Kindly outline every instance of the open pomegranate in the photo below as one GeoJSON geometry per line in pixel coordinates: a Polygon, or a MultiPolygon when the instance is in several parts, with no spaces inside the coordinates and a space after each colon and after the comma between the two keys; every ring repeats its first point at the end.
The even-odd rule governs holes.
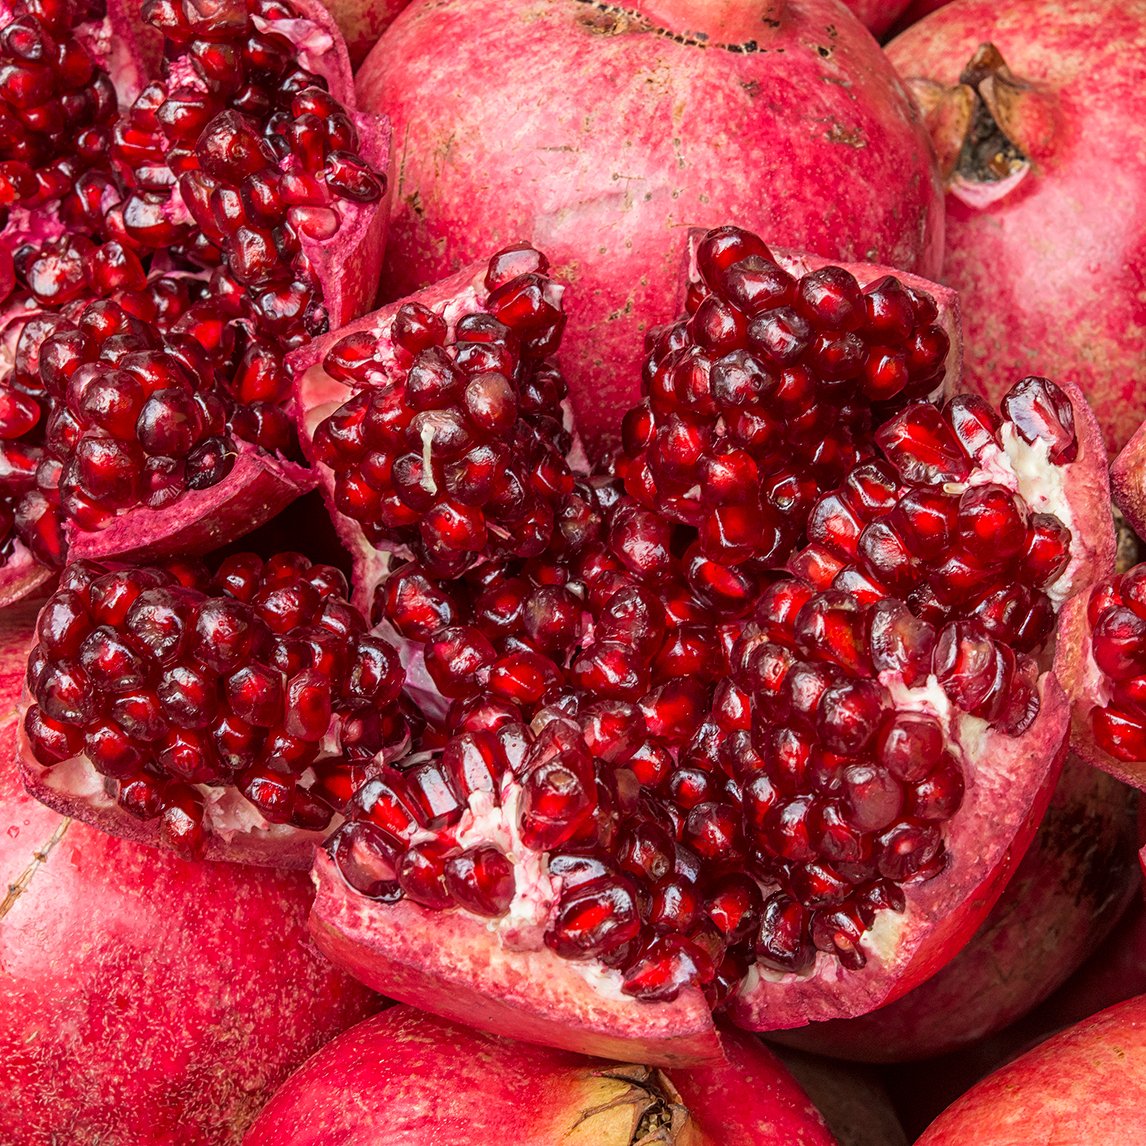
{"type": "Polygon", "coordinates": [[[529,352],[552,349],[559,327],[556,291],[537,252],[521,246],[302,350],[294,371],[326,490],[352,528],[373,616],[401,644],[409,689],[431,721],[407,758],[388,761],[355,795],[317,860],[313,932],[323,951],[390,996],[503,1033],[628,1061],[678,1065],[718,1055],[711,1010],[758,1030],[864,1013],[899,996],[947,962],[980,923],[1029,842],[1054,787],[1069,719],[1059,685],[1045,670],[1056,610],[1069,593],[1113,567],[1113,536],[1102,438],[1077,389],[1028,377],[1010,390],[999,412],[966,395],[939,404],[949,347],[936,299],[916,280],[778,258],[749,232],[721,227],[693,244],[685,319],[649,336],[644,399],[628,416],[614,471],[583,477],[575,455],[544,451],[537,485],[517,468],[549,418],[548,440],[574,448],[558,417],[561,375],[529,352]]]}
{"type": "Polygon", "coordinates": [[[918,114],[869,33],[833,0],[641,0],[617,5],[570,0],[415,0],[381,38],[357,75],[360,104],[391,116],[395,127],[394,202],[383,288],[392,300],[436,282],[506,244],[526,240],[548,253],[556,277],[570,284],[570,327],[561,355],[586,448],[598,460],[618,439],[620,417],[638,395],[641,337],[650,327],[674,318],[675,234],[736,219],[771,241],[839,259],[880,262],[935,277],[942,257],[942,198],[933,156],[918,114]]]}
{"type": "Polygon", "coordinates": [[[1032,371],[1075,380],[1092,403],[1112,452],[1121,448],[1146,414],[1146,396],[1137,381],[1146,344],[1139,269],[1146,260],[1146,129],[1131,103],[1119,95],[1146,82],[1146,6],[1136,0],[1040,0],[1004,5],[992,0],[956,0],[914,24],[887,46],[887,53],[925,113],[948,187],[943,280],[960,292],[967,345],[965,385],[998,401],[1009,379],[1032,371]]]}
{"type": "Polygon", "coordinates": [[[22,792],[13,760],[26,650],[35,635],[35,611],[24,604],[0,611],[0,979],[0,1140],[12,1146],[57,1142],[127,1146],[234,1146],[266,1098],[309,1053],[374,1010],[377,1000],[362,986],[318,956],[306,941],[305,918],[312,892],[304,875],[213,863],[191,864],[163,852],[102,834],[45,808],[22,792]]]}
{"type": "Polygon", "coordinates": [[[310,867],[313,848],[329,829],[335,809],[382,760],[405,755],[416,710],[399,701],[405,675],[395,648],[370,632],[360,614],[346,600],[346,580],[338,569],[287,551],[265,561],[254,553],[231,554],[209,572],[201,566],[107,568],[88,562],[72,562],[39,617],[36,644],[29,660],[21,740],[25,782],[43,802],[114,833],[170,846],[185,856],[236,859],[279,866],[310,867]]]}
{"type": "Polygon", "coordinates": [[[289,350],[367,308],[375,290],[386,217],[387,124],[355,111],[348,59],[329,15],[315,0],[233,0],[207,5],[147,0],[140,23],[115,8],[95,36],[88,4],[18,0],[2,35],[0,194],[5,249],[0,416],[0,600],[12,600],[68,556],[146,559],[212,548],[261,523],[310,486],[286,408],[291,382],[281,360],[289,350]],[[163,44],[162,71],[146,83],[130,47],[149,37],[163,44]]]}
{"type": "Polygon", "coordinates": [[[773,1055],[754,1039],[733,1031],[721,1035],[727,1061],[713,1066],[667,1073],[647,1067],[597,1061],[573,1053],[527,1046],[462,1027],[404,1006],[395,1006],[367,1020],[321,1048],[274,1096],[244,1138],[244,1146],[411,1146],[432,1141],[437,1146],[482,1146],[509,1141],[519,1146],[638,1146],[755,1146],[767,1142],[831,1146],[836,1141],[805,1094],[773,1055]]]}

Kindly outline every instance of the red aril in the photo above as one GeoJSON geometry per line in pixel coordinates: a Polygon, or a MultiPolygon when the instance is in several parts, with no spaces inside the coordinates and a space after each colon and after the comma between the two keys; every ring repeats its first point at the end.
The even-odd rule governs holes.
{"type": "Polygon", "coordinates": [[[570,283],[570,328],[561,355],[582,434],[595,458],[616,443],[619,417],[637,396],[640,337],[651,327],[674,318],[675,234],[736,219],[773,242],[851,261],[880,262],[935,277],[943,250],[937,178],[917,114],[867,31],[827,0],[709,4],[690,0],[653,0],[601,7],[572,0],[456,0],[450,4],[414,2],[385,34],[358,74],[361,106],[389,114],[401,143],[385,284],[388,298],[406,296],[508,243],[526,240],[548,253],[557,278],[570,283]]]}
{"type": "Polygon", "coordinates": [[[472,1146],[506,1140],[525,1146],[547,1146],[558,1141],[573,1146],[623,1146],[640,1141],[685,1146],[754,1146],[762,1141],[824,1144],[835,1142],[824,1121],[777,1059],[753,1039],[735,1031],[722,1034],[727,1061],[703,1068],[666,1072],[645,1066],[606,1062],[563,1051],[535,1048],[479,1032],[397,1005],[355,1027],[314,1055],[271,1100],[244,1139],[245,1146],[345,1146],[431,1142],[446,1146],[472,1146]]]}
{"type": "Polygon", "coordinates": [[[310,890],[304,875],[215,863],[190,864],[162,851],[107,836],[44,807],[22,793],[12,759],[18,722],[17,705],[27,645],[34,638],[34,611],[23,605],[0,614],[0,691],[4,698],[0,738],[5,754],[0,776],[0,923],[0,1084],[7,1099],[0,1110],[0,1138],[9,1143],[114,1141],[122,1146],[236,1144],[268,1094],[313,1050],[375,1008],[371,993],[315,955],[306,942],[304,924],[310,890]]]}
{"type": "Polygon", "coordinates": [[[1120,450],[1146,413],[1135,379],[1143,352],[1140,286],[1135,268],[1142,264],[1146,242],[1142,196],[1143,125],[1128,103],[1114,93],[1134,89],[1143,81],[1146,9],[1139,3],[1042,0],[1019,7],[978,0],[956,0],[911,26],[888,46],[888,54],[926,114],[948,188],[944,280],[960,294],[967,347],[964,376],[968,388],[998,400],[1009,378],[1034,371],[1076,381],[1094,407],[1111,451],[1120,450]]]}
{"type": "MultiPolygon", "coordinates": [[[[364,310],[375,293],[386,220],[387,123],[355,111],[349,60],[325,9],[304,0],[293,6],[251,1],[210,9],[149,2],[141,20],[114,8],[101,38],[88,32],[86,9],[18,7],[13,26],[24,38],[49,36],[62,90],[79,135],[65,133],[46,104],[1,146],[10,177],[18,163],[40,164],[40,182],[15,181],[4,229],[15,251],[6,325],[8,349],[0,391],[4,439],[0,515],[3,598],[17,597],[31,578],[31,561],[55,569],[68,557],[151,559],[210,549],[260,524],[313,485],[301,462],[287,409],[291,382],[281,360],[291,348],[364,310]],[[165,63],[142,89],[130,47],[158,43],[165,36],[165,63]]],[[[11,33],[0,52],[12,56],[8,82],[30,84],[43,68],[20,57],[11,33]]]]}

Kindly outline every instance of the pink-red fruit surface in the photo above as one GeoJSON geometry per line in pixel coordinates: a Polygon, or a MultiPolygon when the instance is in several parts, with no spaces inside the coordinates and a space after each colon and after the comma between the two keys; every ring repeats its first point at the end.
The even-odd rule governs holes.
{"type": "Polygon", "coordinates": [[[618,433],[620,417],[638,393],[642,336],[650,327],[674,319],[679,242],[684,228],[736,221],[773,243],[850,261],[880,262],[935,278],[942,253],[942,195],[922,122],[869,33],[833,0],[724,1],[650,0],[621,6],[562,0],[415,0],[381,39],[357,75],[360,105],[389,115],[393,122],[392,212],[383,285],[387,298],[401,297],[511,242],[529,241],[548,254],[556,276],[569,282],[569,322],[561,353],[581,431],[591,452],[618,433]]]}
{"type": "Polygon", "coordinates": [[[1139,996],[1094,1016],[1053,1037],[976,1085],[941,1114],[918,1140],[916,1146],[1030,1146],[1037,1143],[1105,1144],[1142,1142],[1142,1112],[1146,1099],[1146,996],[1139,996]]]}
{"type": "Polygon", "coordinates": [[[374,1009],[370,992],[322,960],[306,942],[304,923],[311,890],[305,876],[220,863],[189,863],[159,850],[116,839],[61,816],[24,794],[12,765],[16,703],[35,612],[22,607],[0,613],[0,887],[0,1112],[0,1141],[7,1146],[106,1146],[232,1146],[268,1096],[309,1052],[374,1009]]]}
{"type": "Polygon", "coordinates": [[[372,1017],[325,1046],[288,1080],[259,1116],[244,1139],[243,1146],[485,1146],[508,1142],[518,1146],[622,1146],[655,1142],[670,1146],[829,1146],[836,1141],[804,1093],[773,1055],[748,1035],[725,1033],[726,1063],[668,1074],[648,1067],[617,1064],[497,1038],[400,1005],[372,1017]]]}
{"type": "Polygon", "coordinates": [[[956,0],[909,28],[889,44],[886,52],[927,114],[948,185],[944,280],[961,295],[967,352],[963,380],[969,388],[997,397],[1012,378],[1033,371],[1078,382],[1094,405],[1111,450],[1121,448],[1146,414],[1146,389],[1141,384],[1146,328],[1140,272],[1146,260],[1146,128],[1135,98],[1146,78],[1146,4],[1139,0],[1042,0],[1010,5],[988,0],[956,0]],[[981,145],[963,147],[975,123],[981,145]]]}

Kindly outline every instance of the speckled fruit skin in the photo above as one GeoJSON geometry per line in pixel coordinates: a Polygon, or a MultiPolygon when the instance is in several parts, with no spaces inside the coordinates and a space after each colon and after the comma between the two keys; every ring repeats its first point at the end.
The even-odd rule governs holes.
{"type": "MultiPolygon", "coordinates": [[[[630,1146],[646,1100],[639,1083],[626,1088],[625,1073],[660,1086],[656,1073],[565,1052],[535,1047],[480,1033],[402,1005],[370,1018],[327,1045],[296,1072],[268,1104],[243,1140],[243,1146],[473,1146],[507,1143],[524,1146],[630,1146]]],[[[835,1141],[815,1108],[774,1056],[749,1036],[731,1032],[723,1037],[728,1061],[707,1068],[671,1072],[668,1079],[686,1110],[661,1137],[640,1140],[675,1146],[758,1146],[771,1142],[794,1146],[829,1146],[835,1141]]]]}
{"type": "Polygon", "coordinates": [[[1036,1143],[1129,1144],[1142,1141],[1142,1112],[1146,1097],[1146,996],[1139,996],[1092,1017],[1055,1036],[983,1080],[944,1111],[918,1139],[916,1146],[1031,1146],[1036,1143]]]}
{"type": "Polygon", "coordinates": [[[889,1006],[854,1019],[831,1021],[771,1036],[789,1045],[857,1061],[894,1062],[946,1053],[997,1031],[1025,1014],[1065,980],[1101,944],[1140,888],[1137,851],[1136,798],[1126,786],[1071,756],[1065,766],[1049,809],[1016,873],[985,921],[966,947],[936,975],[889,1006]]]}
{"type": "Polygon", "coordinates": [[[617,437],[622,414],[638,393],[642,337],[649,327],[673,319],[678,243],[671,240],[685,228],[736,222],[774,243],[846,260],[880,262],[935,278],[942,252],[942,194],[921,120],[869,33],[834,0],[647,0],[627,5],[601,5],[583,0],[415,0],[380,40],[357,75],[360,107],[388,113],[394,125],[391,222],[383,284],[387,299],[406,295],[511,242],[528,240],[548,255],[556,276],[569,282],[568,323],[559,359],[568,377],[579,428],[591,453],[617,437]],[[758,51],[727,50],[751,41],[758,51]]]}
{"type": "Polygon", "coordinates": [[[1112,453],[1124,444],[1146,414],[1146,389],[1139,384],[1146,344],[1146,310],[1140,272],[1146,261],[1146,123],[1137,111],[1137,95],[1146,79],[1146,4],[1141,0],[1036,0],[1010,5],[991,0],[956,0],[907,29],[887,46],[887,54],[907,82],[919,76],[953,86],[981,43],[993,42],[1016,77],[1031,84],[1041,107],[1027,119],[1025,147],[1033,163],[1026,177],[1004,197],[980,209],[947,194],[946,257],[941,278],[961,294],[967,351],[963,380],[969,388],[997,397],[1013,378],[1033,372],[1078,382],[1096,409],[1112,453]]]}
{"type": "Polygon", "coordinates": [[[0,902],[0,1141],[9,1146],[232,1146],[268,1096],[313,1049],[375,1009],[376,997],[320,958],[306,942],[305,921],[311,891],[306,876],[220,863],[187,863],[159,850],[109,837],[51,811],[23,793],[12,765],[15,711],[35,609],[21,605],[0,612],[0,888],[10,889],[0,902]]]}

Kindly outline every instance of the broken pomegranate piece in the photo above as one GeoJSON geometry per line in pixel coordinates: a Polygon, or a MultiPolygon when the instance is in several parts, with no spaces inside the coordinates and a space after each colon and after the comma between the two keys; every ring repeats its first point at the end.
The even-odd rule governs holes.
{"type": "Polygon", "coordinates": [[[4,318],[6,357],[0,383],[0,429],[5,458],[0,470],[0,599],[13,600],[35,580],[33,562],[57,569],[68,557],[150,559],[209,550],[262,523],[314,484],[302,461],[287,408],[292,384],[282,358],[308,339],[353,318],[372,301],[385,234],[388,125],[357,112],[346,52],[327,12],[317,4],[234,0],[210,7],[150,0],[140,19],[114,7],[101,19],[84,4],[49,5],[21,0],[1,46],[8,86],[0,91],[0,112],[13,111],[13,128],[0,141],[4,244],[13,257],[4,318]],[[142,87],[136,49],[164,39],[161,77],[142,87]],[[49,82],[54,100],[26,114],[32,86],[49,82]],[[45,53],[56,57],[55,72],[41,62],[45,53]]]}
{"type": "MultiPolygon", "coordinates": [[[[1001,412],[963,396],[937,406],[907,391],[872,414],[835,482],[810,501],[782,554],[787,568],[758,552],[741,555],[754,580],[736,605],[694,576],[707,517],[691,518],[608,475],[575,478],[547,550],[530,555],[501,544],[466,554],[459,572],[444,572],[416,546],[393,538],[389,565],[374,563],[374,615],[401,640],[410,693],[436,718],[420,743],[358,791],[317,860],[313,935],[329,956],[386,994],[508,1035],[662,1065],[716,1056],[713,1010],[755,1030],[863,1013],[900,996],[951,958],[989,911],[1042,816],[1064,756],[1069,714],[1048,662],[1054,617],[1066,596],[1113,567],[1105,456],[1092,416],[1075,388],[1030,378],[1012,387],[1001,412]]],[[[439,314],[479,293],[473,271],[438,288],[428,310],[439,314]]],[[[328,361],[303,373],[301,395],[341,402],[328,361]]],[[[393,353],[377,331],[361,355],[393,353]]],[[[401,395],[409,372],[379,392],[401,395]]]]}
{"type": "Polygon", "coordinates": [[[210,573],[199,566],[110,568],[89,562],[70,563],[37,621],[37,642],[29,657],[20,744],[26,784],[42,802],[112,833],[167,846],[189,857],[236,859],[285,867],[304,867],[353,789],[387,758],[404,754],[412,731],[400,697],[404,676],[395,647],[375,634],[346,600],[347,584],[341,571],[287,551],[264,560],[251,552],[227,557],[210,573]]]}
{"type": "Polygon", "coordinates": [[[367,594],[389,566],[388,553],[417,559],[433,577],[456,577],[479,560],[500,556],[533,557],[545,553],[569,507],[575,479],[567,456],[573,448],[564,380],[549,359],[558,346],[565,319],[561,307],[563,287],[549,278],[546,257],[526,245],[511,247],[402,303],[389,306],[303,348],[290,361],[297,380],[303,444],[320,470],[331,509],[347,547],[355,554],[359,588],[367,594]]]}

